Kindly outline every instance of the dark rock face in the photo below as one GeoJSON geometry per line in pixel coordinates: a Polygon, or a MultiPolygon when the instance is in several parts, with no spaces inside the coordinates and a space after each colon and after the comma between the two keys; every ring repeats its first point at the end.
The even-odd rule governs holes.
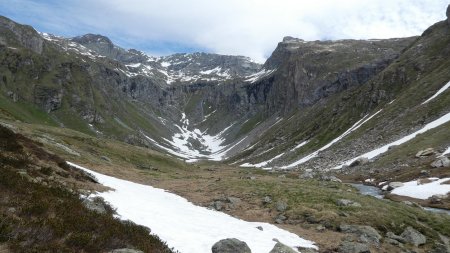
{"type": "Polygon", "coordinates": [[[63,95],[63,94],[62,90],[53,88],[46,87],[36,86],[34,90],[34,102],[42,108],[47,112],[55,111],[56,110],[61,107],[61,103],[63,95]]]}
{"type": "Polygon", "coordinates": [[[447,18],[447,21],[450,26],[450,3],[447,8],[446,14],[447,18]]]}
{"type": "Polygon", "coordinates": [[[32,27],[18,24],[9,19],[0,16],[0,44],[8,44],[8,40],[10,43],[11,37],[7,36],[9,32],[12,32],[18,41],[22,46],[31,50],[39,54],[41,54],[43,50],[43,39],[39,35],[32,27]]]}
{"type": "Polygon", "coordinates": [[[251,251],[247,244],[244,242],[234,238],[228,238],[230,239],[225,239],[221,240],[213,245],[212,248],[212,253],[251,253],[251,251]]]}

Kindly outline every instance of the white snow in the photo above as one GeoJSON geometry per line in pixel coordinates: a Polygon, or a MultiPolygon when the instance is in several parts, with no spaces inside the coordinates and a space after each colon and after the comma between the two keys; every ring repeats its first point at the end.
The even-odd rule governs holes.
{"type": "Polygon", "coordinates": [[[346,136],[360,127],[375,116],[382,111],[382,109],[369,116],[367,115],[362,118],[358,121],[351,127],[345,132],[341,135],[333,140],[329,143],[318,150],[288,165],[280,167],[283,169],[288,169],[294,167],[298,165],[306,162],[313,158],[318,156],[319,152],[323,151],[323,150],[327,149],[337,142],[344,138],[346,136]]]}
{"type": "Polygon", "coordinates": [[[450,81],[440,89],[431,97],[422,103],[422,105],[427,103],[429,102],[438,96],[443,92],[449,88],[450,86],[450,81]]]}
{"type": "Polygon", "coordinates": [[[310,141],[308,140],[306,141],[305,141],[299,144],[292,149],[292,151],[293,151],[300,148],[305,145],[310,141]]]}
{"type": "Polygon", "coordinates": [[[443,156],[449,154],[450,154],[450,147],[449,147],[440,155],[443,156]]]}
{"type": "MultiPolygon", "coordinates": [[[[284,155],[284,153],[282,153],[266,161],[256,164],[245,163],[239,166],[242,167],[250,167],[261,168],[265,168],[268,164],[284,155]]],[[[271,168],[266,168],[269,169],[271,168]]]]}
{"type": "Polygon", "coordinates": [[[338,169],[342,167],[342,165],[348,165],[360,157],[365,157],[369,159],[371,159],[383,153],[387,152],[390,146],[394,146],[403,144],[414,138],[419,134],[425,133],[425,132],[429,130],[437,127],[450,121],[450,113],[447,113],[441,117],[431,122],[426,125],[421,129],[398,140],[390,143],[378,148],[361,155],[345,162],[343,164],[336,167],[333,169],[338,169]]]}
{"type": "Polygon", "coordinates": [[[165,68],[166,68],[172,65],[170,62],[163,61],[162,63],[161,61],[161,66],[165,68]]]}
{"type": "Polygon", "coordinates": [[[138,224],[151,228],[153,234],[157,235],[171,247],[183,253],[211,252],[212,245],[219,240],[227,238],[236,238],[246,242],[253,253],[268,253],[275,244],[274,238],[291,247],[300,247],[317,248],[313,242],[304,239],[294,234],[267,223],[255,222],[249,222],[235,218],[224,213],[211,210],[193,204],[181,197],[164,190],[119,179],[101,174],[69,162],[70,165],[93,174],[102,184],[115,190],[111,191],[98,193],[96,194],[103,198],[112,205],[123,220],[130,220],[138,224]],[[263,227],[263,232],[255,227],[259,226],[263,227]]]}
{"type": "Polygon", "coordinates": [[[253,83],[262,78],[269,75],[275,71],[276,69],[271,70],[261,69],[260,71],[254,74],[247,76],[245,81],[253,83]]]}
{"type": "Polygon", "coordinates": [[[450,180],[450,178],[436,179],[438,178],[429,178],[433,182],[423,184],[419,184],[417,180],[412,181],[404,183],[404,185],[400,187],[394,189],[390,192],[397,195],[406,196],[419,199],[427,199],[434,195],[441,194],[445,195],[450,192],[450,184],[441,184],[444,182],[450,180]]]}

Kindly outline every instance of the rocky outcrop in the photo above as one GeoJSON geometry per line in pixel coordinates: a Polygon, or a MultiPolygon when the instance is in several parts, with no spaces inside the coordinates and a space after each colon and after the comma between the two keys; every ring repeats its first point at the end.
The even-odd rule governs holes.
{"type": "Polygon", "coordinates": [[[418,231],[411,227],[407,227],[400,236],[407,242],[412,244],[417,247],[417,246],[425,244],[426,242],[427,241],[425,236],[418,231]]]}
{"type": "Polygon", "coordinates": [[[63,92],[61,89],[41,86],[35,86],[34,91],[34,103],[38,105],[48,113],[49,112],[54,111],[60,108],[63,96],[63,92]]]}
{"type": "Polygon", "coordinates": [[[340,245],[339,250],[340,253],[369,253],[371,252],[369,248],[366,244],[354,242],[345,241],[340,245]]]}
{"type": "Polygon", "coordinates": [[[269,253],[296,253],[298,252],[294,250],[290,247],[283,244],[279,242],[277,242],[273,248],[269,253]]]}
{"type": "Polygon", "coordinates": [[[430,156],[434,154],[435,154],[435,150],[432,148],[426,148],[428,149],[421,150],[416,153],[416,157],[418,158],[430,156]]]}
{"type": "Polygon", "coordinates": [[[15,40],[22,46],[31,50],[39,54],[42,54],[44,41],[41,37],[32,27],[18,24],[11,20],[7,18],[0,16],[0,44],[14,44],[15,40]],[[13,36],[7,36],[12,32],[13,36]]]}
{"type": "Polygon", "coordinates": [[[235,238],[230,238],[228,239],[224,239],[217,242],[212,246],[212,253],[251,253],[250,249],[246,243],[235,238]]]}
{"type": "Polygon", "coordinates": [[[446,158],[448,157],[443,156],[436,159],[436,160],[431,163],[431,167],[436,168],[446,167],[450,167],[450,159],[446,158]]]}
{"type": "Polygon", "coordinates": [[[382,237],[378,232],[377,230],[372,227],[368,226],[352,225],[340,225],[339,230],[344,233],[349,233],[354,234],[358,236],[360,241],[366,243],[371,243],[377,245],[379,244],[382,237]]]}

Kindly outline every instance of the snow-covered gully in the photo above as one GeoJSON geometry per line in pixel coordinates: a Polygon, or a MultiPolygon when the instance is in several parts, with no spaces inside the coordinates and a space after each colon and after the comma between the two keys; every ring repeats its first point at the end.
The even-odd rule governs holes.
{"type": "Polygon", "coordinates": [[[211,210],[193,204],[181,197],[164,190],[104,175],[72,163],[67,162],[72,166],[90,173],[96,177],[100,183],[113,189],[113,191],[96,193],[114,207],[121,219],[129,220],[152,229],[152,233],[158,236],[170,246],[182,253],[204,253],[211,252],[212,245],[219,240],[227,238],[236,238],[246,242],[254,253],[268,253],[276,243],[273,238],[291,247],[300,247],[317,248],[313,242],[303,239],[294,234],[267,223],[255,222],[249,222],[235,218],[224,213],[211,210]],[[259,230],[257,226],[261,226],[264,230],[259,230]]]}

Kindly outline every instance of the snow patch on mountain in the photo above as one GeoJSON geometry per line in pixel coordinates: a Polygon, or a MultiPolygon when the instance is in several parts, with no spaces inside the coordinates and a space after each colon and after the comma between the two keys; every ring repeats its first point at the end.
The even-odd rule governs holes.
{"type": "Polygon", "coordinates": [[[236,238],[246,242],[252,251],[256,253],[268,253],[276,243],[274,239],[294,249],[295,247],[317,248],[312,241],[306,240],[292,233],[267,223],[257,222],[249,222],[235,218],[227,214],[194,205],[184,198],[164,190],[104,175],[75,164],[67,162],[72,166],[87,172],[96,177],[100,183],[114,190],[104,192],[99,192],[95,195],[102,197],[115,208],[119,217],[124,220],[130,220],[138,224],[151,228],[153,234],[158,236],[171,247],[180,252],[187,253],[210,252],[214,243],[224,238],[236,238]],[[258,230],[259,225],[264,230],[258,230]]]}
{"type": "Polygon", "coordinates": [[[431,97],[422,103],[422,105],[423,105],[429,102],[434,99],[449,88],[450,88],[450,81],[440,89],[431,97]]]}
{"type": "Polygon", "coordinates": [[[393,194],[410,197],[420,199],[427,199],[433,196],[433,195],[437,195],[441,194],[445,195],[450,192],[450,184],[446,184],[443,182],[449,181],[450,178],[444,178],[440,179],[436,178],[429,178],[430,182],[421,184],[419,180],[409,181],[411,182],[405,182],[403,186],[394,189],[390,192],[393,194]]]}
{"type": "Polygon", "coordinates": [[[416,137],[419,133],[420,134],[427,132],[427,131],[437,127],[450,121],[450,113],[447,113],[441,117],[429,123],[419,130],[400,139],[396,141],[387,144],[383,146],[373,150],[354,158],[344,162],[344,163],[334,168],[335,169],[343,168],[341,167],[344,165],[349,165],[356,160],[361,157],[364,157],[370,159],[374,158],[388,151],[390,146],[393,146],[400,145],[409,141],[416,137]]]}

